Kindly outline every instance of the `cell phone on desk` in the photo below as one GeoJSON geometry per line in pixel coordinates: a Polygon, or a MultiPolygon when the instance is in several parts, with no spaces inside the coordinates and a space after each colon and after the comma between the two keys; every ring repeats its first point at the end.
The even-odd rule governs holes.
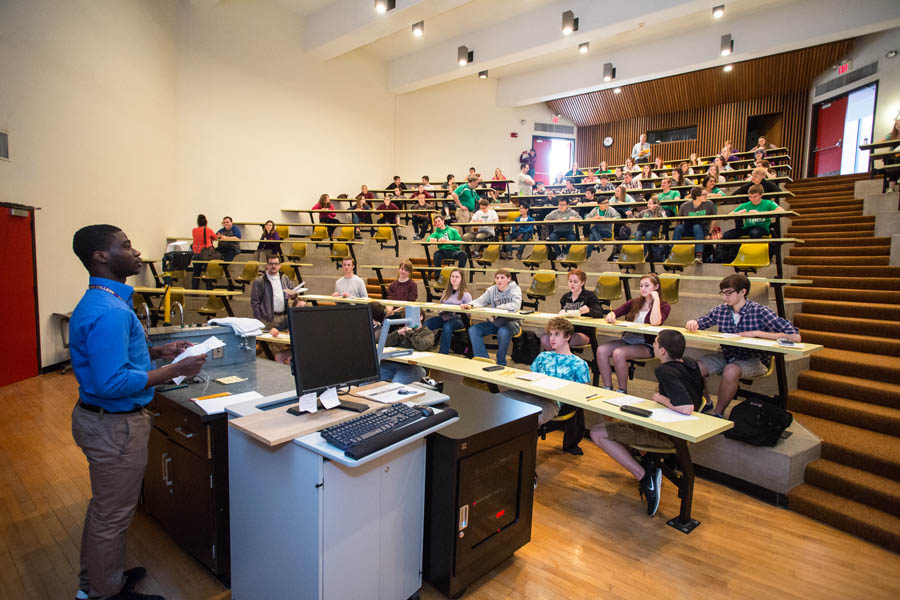
{"type": "Polygon", "coordinates": [[[620,411],[644,417],[649,417],[653,414],[650,410],[629,405],[625,405],[620,407],[620,411]]]}
{"type": "Polygon", "coordinates": [[[777,340],[777,344],[784,346],[795,346],[798,345],[794,342],[786,338],[781,338],[777,340]]]}
{"type": "Polygon", "coordinates": [[[523,315],[528,315],[533,313],[536,311],[533,309],[523,309],[518,312],[523,315]]]}
{"type": "Polygon", "coordinates": [[[483,368],[483,371],[488,372],[492,372],[502,370],[506,368],[505,366],[501,365],[491,365],[483,368]]]}

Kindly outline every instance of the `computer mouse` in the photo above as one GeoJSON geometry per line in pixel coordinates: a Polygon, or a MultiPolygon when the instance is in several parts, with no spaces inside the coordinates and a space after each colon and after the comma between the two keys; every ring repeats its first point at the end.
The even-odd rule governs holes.
{"type": "Polygon", "coordinates": [[[421,411],[422,415],[426,417],[434,414],[434,410],[431,408],[427,406],[426,406],[419,407],[420,411],[421,411]]]}

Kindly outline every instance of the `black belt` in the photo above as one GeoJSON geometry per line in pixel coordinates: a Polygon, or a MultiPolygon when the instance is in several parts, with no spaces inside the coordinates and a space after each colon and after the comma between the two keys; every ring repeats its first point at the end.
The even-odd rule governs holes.
{"type": "Polygon", "coordinates": [[[108,411],[99,406],[87,404],[80,400],[78,404],[79,407],[94,413],[119,414],[131,414],[136,413],[142,411],[144,407],[140,406],[126,411],[118,411],[116,412],[108,411]]]}

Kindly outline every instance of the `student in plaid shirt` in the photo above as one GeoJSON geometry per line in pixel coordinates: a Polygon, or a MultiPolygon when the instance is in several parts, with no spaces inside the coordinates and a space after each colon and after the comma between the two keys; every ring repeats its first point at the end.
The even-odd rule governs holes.
{"type": "MultiPolygon", "coordinates": [[[[793,342],[801,342],[799,331],[790,321],[780,317],[768,307],[746,299],[750,289],[750,281],[743,274],[732,274],[721,280],[719,286],[724,302],[699,319],[686,322],[685,329],[690,332],[717,326],[719,332],[737,334],[742,336],[774,340],[785,338],[793,342]]],[[[732,346],[720,346],[721,352],[701,357],[697,362],[704,377],[714,374],[722,374],[714,412],[715,416],[723,417],[724,411],[735,396],[740,377],[749,378],[760,376],[767,371],[771,354],[761,351],[732,346]]]]}

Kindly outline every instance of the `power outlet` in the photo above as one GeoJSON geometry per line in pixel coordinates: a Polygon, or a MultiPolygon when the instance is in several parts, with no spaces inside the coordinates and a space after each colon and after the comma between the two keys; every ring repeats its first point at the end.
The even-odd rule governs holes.
{"type": "Polygon", "coordinates": [[[222,346],[212,350],[212,357],[215,361],[215,359],[220,359],[224,357],[224,346],[222,346]]]}

